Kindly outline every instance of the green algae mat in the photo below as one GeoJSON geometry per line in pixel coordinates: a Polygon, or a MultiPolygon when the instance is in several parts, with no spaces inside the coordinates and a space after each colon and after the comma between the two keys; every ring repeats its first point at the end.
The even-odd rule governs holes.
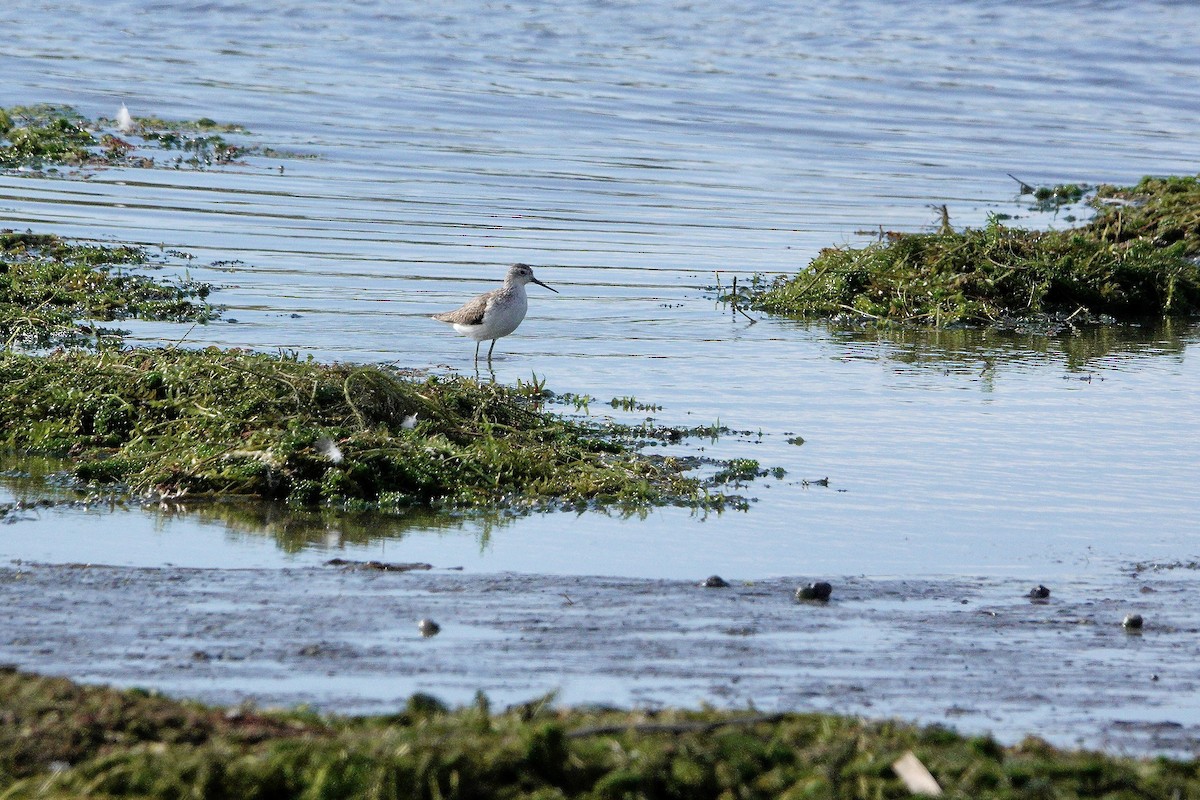
{"type": "Polygon", "coordinates": [[[0,108],[0,169],[56,170],[60,167],[77,168],[131,167],[142,168],[183,168],[202,169],[215,165],[231,164],[251,155],[286,155],[277,151],[247,143],[235,143],[226,139],[227,135],[248,133],[242,126],[220,123],[208,118],[191,121],[166,120],[155,117],[133,117],[123,108],[117,119],[88,119],[71,106],[46,104],[0,108]]]}
{"type": "Polygon", "coordinates": [[[483,695],[470,707],[451,711],[429,696],[415,695],[399,713],[383,717],[339,718],[302,711],[265,712],[251,707],[224,709],[171,700],[139,690],[119,691],[9,670],[0,673],[0,796],[7,798],[51,797],[154,798],[449,798],[764,798],[900,798],[912,796],[892,765],[909,753],[925,766],[948,798],[1181,798],[1200,796],[1200,770],[1195,762],[1140,760],[1059,750],[1033,737],[1008,748],[987,737],[965,738],[946,730],[811,714],[764,715],[747,712],[589,712],[554,708],[547,698],[501,712],[492,711],[483,695]]]}
{"type": "Polygon", "coordinates": [[[681,476],[685,465],[670,458],[650,459],[614,440],[623,429],[573,422],[540,409],[540,394],[452,375],[416,379],[371,366],[320,363],[291,357],[212,349],[192,350],[154,349],[55,352],[46,356],[0,353],[0,445],[20,453],[70,456],[79,480],[121,484],[136,494],[195,498],[241,496],[287,500],[298,505],[335,504],[354,510],[395,510],[414,505],[454,507],[535,502],[624,504],[719,503],[698,481],[681,476]]]}
{"type": "Polygon", "coordinates": [[[94,344],[98,337],[120,337],[120,331],[105,329],[97,323],[133,318],[181,322],[203,322],[215,318],[216,313],[205,301],[212,287],[197,282],[156,280],[151,271],[158,267],[144,248],[126,245],[115,246],[67,241],[55,235],[0,231],[0,336],[6,350],[16,347],[37,348],[67,344],[94,344]]]}
{"type": "Polygon", "coordinates": [[[1078,317],[1084,321],[1194,315],[1200,308],[1200,184],[1195,177],[1147,178],[1134,187],[1100,186],[1090,201],[1096,217],[1081,228],[1039,231],[1008,227],[994,217],[985,228],[954,231],[947,224],[937,233],[895,233],[866,248],[827,248],[800,274],[778,280],[749,297],[751,306],[772,313],[804,317],[854,317],[885,323],[930,325],[991,324],[1037,316],[1078,317]]]}

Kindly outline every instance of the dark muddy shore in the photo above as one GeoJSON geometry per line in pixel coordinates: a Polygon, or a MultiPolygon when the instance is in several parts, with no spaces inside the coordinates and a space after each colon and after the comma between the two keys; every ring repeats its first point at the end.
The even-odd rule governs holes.
{"type": "Polygon", "coordinates": [[[1058,744],[1134,754],[1197,756],[1200,731],[1200,619],[1191,600],[1200,584],[1196,571],[1185,568],[1089,575],[1052,586],[1048,602],[1033,602],[1026,594],[1034,584],[995,579],[834,579],[831,603],[796,602],[793,590],[821,575],[704,588],[693,582],[505,574],[475,575],[443,570],[385,571],[344,566],[274,570],[139,569],[82,565],[19,564],[0,570],[0,596],[7,612],[0,626],[0,658],[27,670],[122,686],[140,686],[209,702],[310,707],[344,713],[394,712],[414,691],[428,692],[452,703],[468,703],[478,689],[502,705],[558,690],[560,702],[644,707],[713,705],[771,710],[811,710],[947,724],[965,733],[989,732],[1008,742],[1032,733],[1058,744]],[[439,622],[440,634],[424,639],[417,629],[421,618],[439,622]],[[1129,613],[1142,614],[1146,625],[1139,633],[1121,627],[1129,613]]]}

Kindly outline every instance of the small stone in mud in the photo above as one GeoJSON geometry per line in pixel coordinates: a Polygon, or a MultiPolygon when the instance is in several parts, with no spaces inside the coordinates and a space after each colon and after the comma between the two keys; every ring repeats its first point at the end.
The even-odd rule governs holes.
{"type": "Polygon", "coordinates": [[[1049,588],[1048,588],[1040,584],[1030,589],[1027,596],[1033,600],[1045,600],[1049,598],[1051,593],[1049,588]]]}
{"type": "Polygon", "coordinates": [[[718,575],[712,575],[703,581],[700,586],[707,588],[725,588],[731,585],[725,580],[718,575]]]}
{"type": "Polygon", "coordinates": [[[433,620],[427,618],[419,621],[418,626],[418,630],[423,637],[428,638],[437,635],[440,631],[440,626],[433,620]]]}
{"type": "Polygon", "coordinates": [[[1144,622],[1142,615],[1138,614],[1127,614],[1122,623],[1123,627],[1127,630],[1139,630],[1143,628],[1144,622]]]}
{"type": "Polygon", "coordinates": [[[826,602],[830,599],[832,591],[832,585],[827,582],[822,581],[811,583],[796,589],[795,596],[798,601],[815,601],[826,602]]]}

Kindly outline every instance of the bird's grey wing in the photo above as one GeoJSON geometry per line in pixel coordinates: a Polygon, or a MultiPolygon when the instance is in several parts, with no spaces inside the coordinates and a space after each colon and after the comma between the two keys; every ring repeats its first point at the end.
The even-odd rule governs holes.
{"type": "Polygon", "coordinates": [[[451,324],[470,325],[477,325],[481,324],[493,293],[488,293],[476,297],[459,308],[449,312],[433,315],[433,319],[451,324]]]}

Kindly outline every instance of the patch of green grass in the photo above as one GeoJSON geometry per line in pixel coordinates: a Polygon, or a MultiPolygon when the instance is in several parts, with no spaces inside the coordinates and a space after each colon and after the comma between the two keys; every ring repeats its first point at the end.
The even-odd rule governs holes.
{"type": "Polygon", "coordinates": [[[94,340],[97,332],[80,328],[80,319],[108,321],[132,318],[178,321],[206,321],[215,315],[204,301],[211,288],[205,284],[163,285],[143,275],[135,275],[121,268],[147,265],[147,255],[142,248],[69,242],[53,235],[0,231],[0,339],[7,348],[17,344],[36,347],[94,340]]]}
{"type": "Polygon", "coordinates": [[[1200,251],[1200,186],[1195,178],[1147,178],[1133,188],[1099,187],[1095,198],[1096,218],[1086,226],[1065,231],[1031,231],[1007,227],[995,218],[984,228],[921,234],[894,234],[888,240],[865,248],[831,248],[822,251],[806,270],[794,277],[780,279],[753,297],[753,306],[767,312],[800,316],[836,317],[848,314],[883,323],[911,323],[939,326],[954,324],[992,324],[1008,319],[1046,315],[1109,315],[1115,318],[1194,314],[1200,307],[1200,267],[1195,258],[1200,251]]]}
{"type": "Polygon", "coordinates": [[[450,507],[554,501],[564,503],[592,502],[606,505],[719,504],[721,499],[707,496],[696,481],[682,476],[683,463],[674,459],[649,459],[617,443],[606,431],[539,411],[535,402],[515,389],[458,377],[405,378],[374,367],[320,363],[289,357],[236,352],[163,350],[60,352],[42,358],[12,353],[0,354],[0,445],[22,453],[71,455],[78,478],[101,483],[119,482],[137,493],[155,492],[164,496],[248,496],[285,499],[297,505],[332,504],[357,509],[398,510],[411,505],[450,507]]]}
{"type": "Polygon", "coordinates": [[[889,766],[909,750],[923,762],[950,797],[1035,798],[1195,797],[1200,790],[1200,772],[1195,762],[1143,760],[1058,750],[1033,737],[1008,748],[987,737],[964,738],[947,730],[812,714],[757,715],[719,711],[593,712],[553,708],[543,700],[495,714],[482,695],[474,706],[452,711],[433,698],[417,694],[398,715],[363,718],[325,717],[302,711],[263,713],[249,708],[226,710],[164,699],[139,690],[119,691],[10,671],[0,674],[0,788],[5,797],[280,798],[575,798],[902,798],[911,796],[889,766]]]}

